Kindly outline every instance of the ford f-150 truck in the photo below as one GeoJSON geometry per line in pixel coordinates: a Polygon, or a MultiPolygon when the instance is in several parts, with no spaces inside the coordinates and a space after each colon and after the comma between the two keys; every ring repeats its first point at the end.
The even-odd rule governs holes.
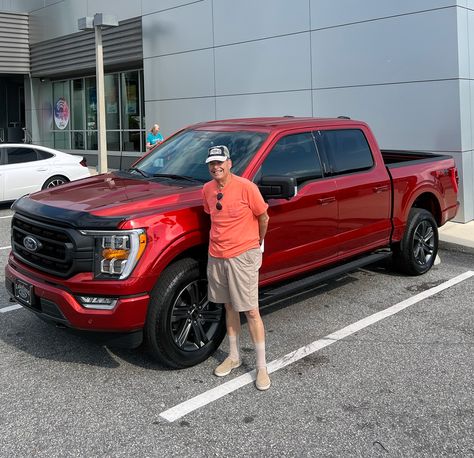
{"type": "Polygon", "coordinates": [[[345,118],[326,119],[282,117],[226,120],[200,123],[181,130],[140,159],[129,169],[99,175],[23,197],[14,203],[11,231],[12,245],[5,276],[6,288],[14,299],[40,317],[76,330],[91,331],[107,336],[110,342],[119,337],[133,347],[144,343],[150,354],[166,365],[176,368],[197,364],[214,352],[225,334],[224,307],[207,300],[206,263],[210,222],[202,207],[202,184],[210,179],[205,159],[209,146],[226,145],[231,153],[233,172],[255,182],[269,205],[270,218],[260,276],[261,304],[305,288],[329,276],[350,270],[390,255],[396,265],[410,275],[424,274],[432,267],[438,250],[438,228],[456,215],[458,174],[451,156],[401,151],[380,151],[372,132],[365,123],[345,118]]]}

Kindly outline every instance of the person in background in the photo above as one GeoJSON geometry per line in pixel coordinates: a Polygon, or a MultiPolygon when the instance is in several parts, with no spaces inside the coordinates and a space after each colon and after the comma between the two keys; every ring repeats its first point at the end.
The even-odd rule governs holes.
{"type": "Polygon", "coordinates": [[[147,150],[158,144],[160,144],[164,139],[162,135],[159,131],[160,127],[158,124],[154,124],[153,126],[148,133],[146,137],[146,146],[147,150]]]}
{"type": "Polygon", "coordinates": [[[251,338],[256,350],[256,387],[260,390],[267,390],[271,384],[266,365],[265,350],[265,334],[263,322],[259,312],[258,293],[258,271],[262,262],[262,245],[267,229],[269,218],[267,211],[268,206],[263,199],[257,186],[249,180],[231,173],[232,164],[227,146],[214,146],[209,149],[206,161],[212,179],[203,186],[203,199],[204,209],[210,216],[211,224],[207,273],[208,279],[208,297],[210,301],[225,304],[226,316],[226,326],[230,349],[229,356],[214,370],[214,374],[220,377],[228,375],[231,371],[241,365],[239,346],[240,326],[240,312],[245,313],[251,338]]]}

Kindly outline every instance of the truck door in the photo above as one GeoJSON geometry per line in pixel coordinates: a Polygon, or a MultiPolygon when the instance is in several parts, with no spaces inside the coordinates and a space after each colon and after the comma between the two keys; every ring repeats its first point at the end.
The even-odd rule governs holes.
{"type": "Polygon", "coordinates": [[[391,229],[391,182],[381,157],[373,155],[366,137],[361,129],[336,129],[334,130],[321,130],[316,137],[318,146],[323,150],[329,165],[331,175],[335,180],[337,190],[336,195],[338,206],[338,223],[339,255],[345,257],[356,254],[385,245],[389,240],[391,229]]]}
{"type": "Polygon", "coordinates": [[[337,218],[336,187],[333,179],[324,178],[320,160],[311,131],[279,137],[255,175],[254,180],[257,185],[262,176],[293,176],[297,178],[297,194],[289,200],[281,199],[268,199],[270,220],[265,242],[265,249],[262,266],[260,270],[260,280],[283,276],[317,267],[336,258],[337,218]]]}

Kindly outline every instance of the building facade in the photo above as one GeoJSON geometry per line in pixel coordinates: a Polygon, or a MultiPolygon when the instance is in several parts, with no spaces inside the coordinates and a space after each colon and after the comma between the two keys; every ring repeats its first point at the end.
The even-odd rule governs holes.
{"type": "Polygon", "coordinates": [[[165,137],[187,124],[206,120],[251,116],[347,116],[368,121],[383,149],[409,149],[453,154],[460,172],[460,209],[456,221],[465,222],[474,219],[474,57],[474,0],[416,0],[396,2],[388,0],[292,0],[136,0],[108,0],[79,2],[72,0],[0,0],[0,26],[22,31],[24,40],[13,50],[12,38],[0,32],[0,100],[10,97],[11,112],[0,114],[0,128],[19,135],[19,128],[26,127],[34,142],[85,155],[93,159],[97,157],[94,42],[93,32],[78,31],[77,19],[99,12],[116,15],[120,26],[104,31],[104,51],[108,157],[110,167],[126,166],[143,152],[146,129],[158,122],[165,137]],[[24,58],[25,38],[29,46],[30,60],[24,58]]]}

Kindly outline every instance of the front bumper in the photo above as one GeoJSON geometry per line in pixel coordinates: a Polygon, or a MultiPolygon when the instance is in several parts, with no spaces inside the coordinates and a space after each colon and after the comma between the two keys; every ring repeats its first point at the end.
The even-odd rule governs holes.
{"type": "MultiPolygon", "coordinates": [[[[150,299],[148,294],[133,295],[119,297],[116,306],[111,310],[96,310],[84,308],[76,299],[73,294],[62,287],[25,275],[8,263],[5,269],[5,285],[8,292],[19,303],[43,318],[77,330],[112,332],[130,332],[143,329],[145,322],[148,304],[150,299]],[[31,287],[31,304],[26,303],[19,298],[15,296],[15,285],[19,281],[31,287]]],[[[104,291],[96,291],[96,295],[111,295],[104,291]]],[[[90,291],[84,294],[90,295],[90,291]]]]}

